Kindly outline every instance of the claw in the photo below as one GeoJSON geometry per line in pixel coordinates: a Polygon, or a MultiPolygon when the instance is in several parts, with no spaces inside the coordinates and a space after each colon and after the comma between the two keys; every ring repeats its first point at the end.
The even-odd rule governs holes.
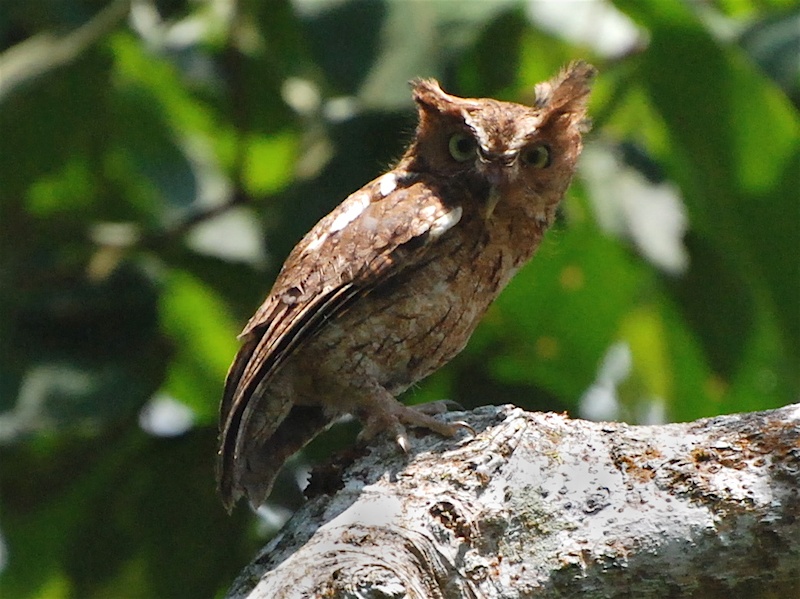
{"type": "Polygon", "coordinates": [[[477,436],[477,432],[475,430],[471,425],[464,421],[455,421],[449,424],[453,426],[465,429],[470,432],[473,437],[477,436]]]}
{"type": "Polygon", "coordinates": [[[402,432],[395,437],[396,442],[402,451],[406,454],[408,454],[410,450],[410,446],[405,432],[402,432]]]}

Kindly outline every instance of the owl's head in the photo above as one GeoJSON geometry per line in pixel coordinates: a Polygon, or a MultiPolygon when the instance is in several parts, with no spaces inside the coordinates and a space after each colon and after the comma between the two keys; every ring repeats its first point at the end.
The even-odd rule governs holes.
{"type": "Polygon", "coordinates": [[[551,80],[536,86],[536,96],[533,106],[487,99],[460,98],[445,93],[435,80],[418,80],[413,83],[413,95],[419,109],[419,122],[415,140],[406,155],[411,170],[431,173],[441,177],[457,177],[488,204],[489,213],[499,203],[522,206],[533,216],[553,212],[570,181],[581,147],[581,135],[590,127],[586,118],[586,106],[595,69],[583,61],[572,64],[551,80]]]}

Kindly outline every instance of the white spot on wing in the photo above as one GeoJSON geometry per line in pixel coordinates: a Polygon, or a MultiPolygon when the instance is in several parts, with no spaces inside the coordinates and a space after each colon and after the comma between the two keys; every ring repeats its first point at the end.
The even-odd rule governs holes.
{"type": "Polygon", "coordinates": [[[306,248],[306,251],[316,251],[320,247],[321,247],[324,242],[327,238],[327,234],[323,234],[311,241],[306,248]]]}
{"type": "Polygon", "coordinates": [[[350,202],[345,206],[343,206],[343,211],[335,218],[330,227],[329,232],[334,233],[342,229],[359,216],[370,203],[369,196],[365,194],[361,194],[352,198],[350,202]]]}
{"type": "Polygon", "coordinates": [[[419,212],[419,217],[424,220],[428,220],[432,218],[439,208],[435,205],[429,205],[422,208],[419,212]]]}
{"type": "Polygon", "coordinates": [[[396,176],[392,173],[387,173],[381,177],[379,187],[380,194],[384,197],[388,196],[391,192],[395,190],[397,186],[397,180],[396,176]]]}
{"type": "Polygon", "coordinates": [[[461,206],[459,206],[441,216],[434,221],[430,229],[430,237],[437,238],[457,224],[460,220],[462,216],[463,210],[461,206]]]}

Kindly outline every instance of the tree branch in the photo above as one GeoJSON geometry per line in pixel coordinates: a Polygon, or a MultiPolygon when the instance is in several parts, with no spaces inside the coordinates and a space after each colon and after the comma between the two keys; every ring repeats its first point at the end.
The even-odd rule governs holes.
{"type": "Polygon", "coordinates": [[[126,17],[130,10],[130,0],[114,0],[85,23],[66,34],[40,33],[0,53],[0,104],[14,92],[36,79],[55,69],[69,64],[95,43],[109,33],[126,17]]]}
{"type": "Polygon", "coordinates": [[[454,440],[428,435],[413,438],[412,453],[405,457],[388,438],[375,443],[345,470],[340,491],[312,498],[242,573],[228,594],[228,598],[273,599],[296,597],[403,597],[425,599],[447,598],[556,597],[799,597],[800,588],[800,404],[772,411],[719,417],[690,423],[648,426],[588,422],[550,413],[528,413],[510,406],[480,408],[468,414],[449,414],[448,418],[468,420],[478,434],[454,440]]]}

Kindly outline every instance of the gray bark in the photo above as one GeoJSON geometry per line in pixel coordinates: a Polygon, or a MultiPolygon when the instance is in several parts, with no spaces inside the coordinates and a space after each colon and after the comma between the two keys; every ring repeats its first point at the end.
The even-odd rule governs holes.
{"type": "Polygon", "coordinates": [[[800,404],[772,411],[735,415],[662,426],[634,426],[573,420],[554,413],[528,413],[511,406],[481,408],[470,413],[450,414],[446,418],[467,420],[477,433],[447,440],[428,433],[413,437],[410,455],[403,455],[389,438],[376,442],[342,474],[342,489],[310,500],[242,573],[227,596],[232,599],[286,599],[298,597],[435,599],[439,598],[666,597],[767,597],[800,598],[800,404]]]}

